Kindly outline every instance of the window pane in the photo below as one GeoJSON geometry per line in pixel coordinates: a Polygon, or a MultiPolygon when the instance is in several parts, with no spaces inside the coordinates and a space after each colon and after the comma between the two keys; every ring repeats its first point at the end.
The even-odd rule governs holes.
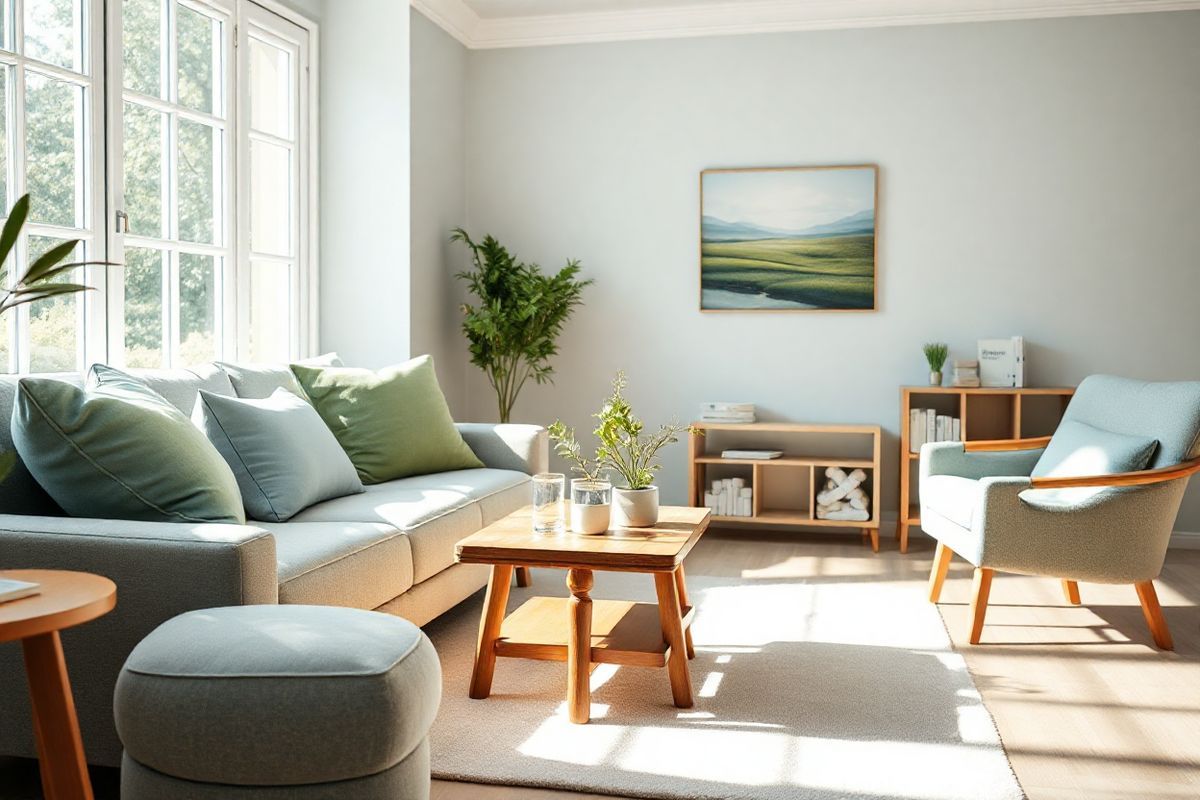
{"type": "Polygon", "coordinates": [[[180,119],[178,123],[178,200],[179,238],[185,241],[208,243],[214,243],[215,222],[217,208],[215,159],[219,153],[218,131],[212,127],[201,123],[180,119]]]}
{"type": "Polygon", "coordinates": [[[128,89],[156,97],[163,97],[162,86],[162,0],[123,0],[122,9],[124,86],[128,89]]]}
{"type": "Polygon", "coordinates": [[[7,318],[0,318],[0,373],[7,373],[13,371],[11,360],[10,333],[10,328],[16,315],[11,313],[7,318]]]}
{"type": "Polygon", "coordinates": [[[293,306],[291,291],[292,265],[261,261],[250,263],[250,360],[258,362],[279,362],[291,359],[291,310],[293,306]]]}
{"type": "Polygon", "coordinates": [[[292,210],[291,193],[291,152],[288,148],[271,143],[252,139],[250,145],[250,247],[254,252],[292,256],[290,219],[292,210]]]}
{"type": "Polygon", "coordinates": [[[249,38],[249,68],[250,124],[253,129],[284,138],[292,138],[292,114],[291,57],[288,51],[254,38],[249,38]]]}
{"type": "Polygon", "coordinates": [[[124,278],[124,335],[125,363],[127,367],[154,368],[165,366],[162,347],[163,337],[163,296],[164,254],[160,251],[143,248],[130,247],[125,249],[123,274],[124,278]]]}
{"type": "Polygon", "coordinates": [[[129,216],[129,229],[134,234],[156,237],[164,237],[163,214],[163,134],[166,121],[166,114],[127,101],[124,105],[124,210],[129,216]]]}
{"type": "Polygon", "coordinates": [[[180,349],[177,366],[186,366],[207,362],[216,358],[215,325],[216,281],[216,259],[211,256],[181,253],[179,259],[180,349]]]}
{"type": "Polygon", "coordinates": [[[216,57],[220,51],[220,22],[182,5],[177,5],[177,18],[178,98],[180,104],[195,110],[211,113],[215,111],[214,94],[216,57]]]}
{"type": "MultiPolygon", "coordinates": [[[[0,0],[0,49],[12,51],[14,48],[12,41],[12,27],[11,23],[12,17],[12,0],[0,0]]],[[[0,367],[5,362],[0,361],[0,367]]]]}
{"type": "MultiPolygon", "coordinates": [[[[79,337],[82,332],[81,321],[82,304],[79,295],[71,294],[34,302],[29,305],[30,371],[35,372],[73,371],[78,369],[77,356],[79,337]]],[[[30,263],[50,248],[61,243],[61,239],[36,236],[27,238],[30,263]]],[[[60,275],[52,280],[59,283],[77,283],[82,281],[82,270],[76,269],[60,275]]],[[[77,248],[73,260],[82,260],[81,248],[77,248]]]]}
{"type": "MultiPolygon", "coordinates": [[[[9,207],[8,176],[8,92],[10,73],[10,68],[0,68],[0,215],[7,215],[9,207]]],[[[0,365],[7,363],[0,359],[0,365]]]]}
{"type": "Polygon", "coordinates": [[[82,0],[24,0],[24,42],[25,54],[29,57],[72,70],[81,71],[82,59],[81,51],[82,35],[82,0]]]}
{"type": "Polygon", "coordinates": [[[26,72],[26,112],[27,184],[31,199],[31,219],[38,222],[78,228],[83,187],[81,176],[82,165],[77,147],[82,143],[82,88],[31,72],[26,72]]]}

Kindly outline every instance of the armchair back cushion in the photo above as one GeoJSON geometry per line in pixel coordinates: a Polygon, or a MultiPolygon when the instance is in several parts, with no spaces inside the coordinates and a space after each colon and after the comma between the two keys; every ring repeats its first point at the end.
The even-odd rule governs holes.
{"type": "Polygon", "coordinates": [[[1146,466],[1152,468],[1171,466],[1200,454],[1200,381],[1178,382],[1149,382],[1106,375],[1095,375],[1087,378],[1080,384],[1064,416],[1063,424],[1069,421],[1081,422],[1112,433],[1156,440],[1159,445],[1146,466]]]}
{"type": "Polygon", "coordinates": [[[1156,439],[1107,431],[1077,420],[1063,420],[1033,470],[1033,477],[1057,477],[1103,475],[1142,470],[1148,464],[1158,445],[1156,439]]]}

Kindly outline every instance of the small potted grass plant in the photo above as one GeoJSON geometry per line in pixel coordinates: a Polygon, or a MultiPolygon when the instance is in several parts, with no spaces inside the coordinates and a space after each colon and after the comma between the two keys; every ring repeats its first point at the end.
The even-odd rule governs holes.
{"type": "Polygon", "coordinates": [[[548,429],[549,436],[555,443],[555,453],[570,462],[572,471],[581,477],[571,479],[571,490],[570,528],[573,532],[583,534],[603,534],[608,530],[610,519],[612,484],[607,480],[602,466],[598,460],[590,459],[583,455],[573,428],[568,428],[562,421],[555,421],[548,429]]]}
{"type": "Polygon", "coordinates": [[[941,386],[943,381],[943,369],[949,354],[948,344],[932,342],[923,345],[923,351],[930,369],[929,385],[934,386],[941,386]]]}

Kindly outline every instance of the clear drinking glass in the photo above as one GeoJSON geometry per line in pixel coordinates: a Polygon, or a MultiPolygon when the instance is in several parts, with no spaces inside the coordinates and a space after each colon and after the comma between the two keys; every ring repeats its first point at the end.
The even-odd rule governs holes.
{"type": "Polygon", "coordinates": [[[565,508],[564,501],[565,475],[560,473],[540,473],[532,477],[533,505],[533,532],[544,534],[562,534],[565,528],[565,508]]]}

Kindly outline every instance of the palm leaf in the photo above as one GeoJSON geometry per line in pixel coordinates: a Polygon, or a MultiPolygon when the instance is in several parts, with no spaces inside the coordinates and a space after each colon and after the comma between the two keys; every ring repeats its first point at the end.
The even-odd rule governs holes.
{"type": "Polygon", "coordinates": [[[43,278],[48,270],[52,269],[70,255],[80,242],[76,239],[63,242],[47,251],[35,260],[18,282],[18,285],[30,285],[43,278]]]}
{"type": "Polygon", "coordinates": [[[25,194],[16,201],[9,213],[8,218],[0,234],[0,262],[6,263],[26,221],[28,215],[30,202],[29,195],[25,194]]]}
{"type": "Polygon", "coordinates": [[[16,452],[12,450],[0,453],[0,481],[5,480],[16,464],[16,452]]]}

